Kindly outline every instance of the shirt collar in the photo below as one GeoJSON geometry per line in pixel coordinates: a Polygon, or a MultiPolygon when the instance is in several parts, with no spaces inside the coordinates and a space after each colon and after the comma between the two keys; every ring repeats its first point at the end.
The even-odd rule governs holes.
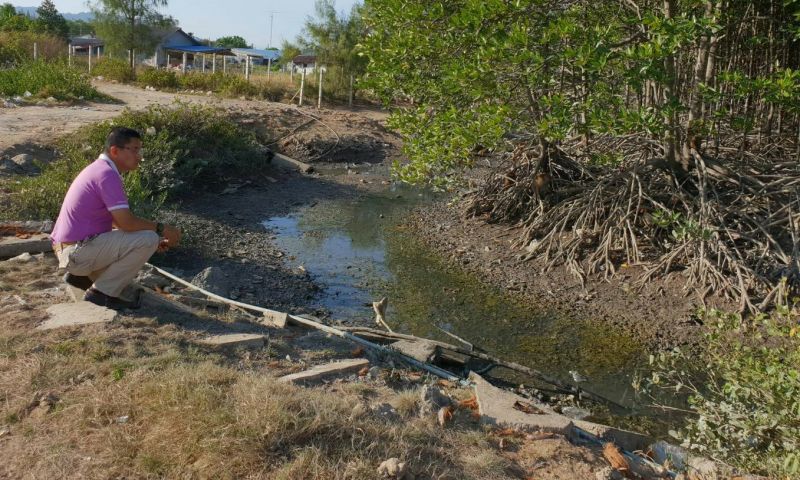
{"type": "Polygon", "coordinates": [[[121,175],[116,165],[113,160],[104,153],[100,154],[99,159],[101,159],[108,163],[117,174],[121,176],[121,175]]]}

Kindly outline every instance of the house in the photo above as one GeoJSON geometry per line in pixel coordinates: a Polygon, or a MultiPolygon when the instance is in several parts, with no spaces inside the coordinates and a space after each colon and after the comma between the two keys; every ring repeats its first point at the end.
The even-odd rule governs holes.
{"type": "Polygon", "coordinates": [[[298,55],[293,58],[290,65],[292,72],[300,72],[305,71],[306,74],[314,73],[316,65],[316,56],[312,55],[298,55]]]}
{"type": "Polygon", "coordinates": [[[276,61],[280,58],[281,54],[280,50],[266,50],[256,49],[234,48],[229,49],[234,56],[242,62],[249,57],[251,60],[251,64],[260,65],[274,65],[276,61]]]}
{"type": "Polygon", "coordinates": [[[152,59],[149,63],[156,67],[172,67],[179,68],[184,72],[195,64],[196,57],[202,58],[202,69],[205,70],[206,64],[206,54],[212,57],[210,67],[212,71],[216,71],[216,55],[231,55],[230,49],[222,47],[212,47],[204,45],[190,34],[185,33],[180,27],[162,33],[162,38],[157,45],[152,59]]]}
{"type": "Polygon", "coordinates": [[[91,48],[91,53],[97,55],[98,57],[102,55],[104,50],[104,41],[91,35],[85,35],[81,36],[70,38],[70,47],[72,55],[89,55],[91,48]]]}

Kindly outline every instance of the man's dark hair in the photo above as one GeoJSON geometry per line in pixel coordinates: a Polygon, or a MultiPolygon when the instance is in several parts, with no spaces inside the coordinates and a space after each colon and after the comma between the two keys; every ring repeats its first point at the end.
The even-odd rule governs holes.
{"type": "Polygon", "coordinates": [[[132,139],[142,139],[141,133],[133,129],[125,127],[114,127],[108,135],[105,144],[105,151],[108,152],[111,146],[116,146],[119,148],[125,148],[132,139]]]}

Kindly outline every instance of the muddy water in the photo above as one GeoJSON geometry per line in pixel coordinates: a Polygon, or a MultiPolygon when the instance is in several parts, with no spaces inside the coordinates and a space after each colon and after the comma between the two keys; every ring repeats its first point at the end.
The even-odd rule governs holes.
{"type": "Polygon", "coordinates": [[[401,227],[403,218],[414,206],[431,200],[432,195],[405,187],[393,187],[384,192],[353,199],[328,201],[301,208],[290,216],[267,219],[263,224],[276,235],[276,242],[288,255],[293,267],[306,269],[322,287],[315,306],[329,309],[333,319],[347,323],[372,324],[371,302],[385,296],[389,298],[387,321],[396,331],[452,342],[438,327],[449,331],[485,349],[492,354],[568,380],[570,370],[576,370],[588,378],[585,387],[625,404],[632,403],[631,373],[645,357],[642,345],[622,332],[612,330],[588,319],[574,319],[515,301],[498,289],[489,288],[473,276],[455,269],[423,245],[419,238],[401,227]]]}

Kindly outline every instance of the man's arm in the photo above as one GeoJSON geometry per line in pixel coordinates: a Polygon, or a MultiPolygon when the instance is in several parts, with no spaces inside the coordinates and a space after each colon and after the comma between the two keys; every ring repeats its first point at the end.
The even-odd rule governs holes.
{"type": "MultiPolygon", "coordinates": [[[[127,208],[119,208],[111,211],[114,226],[123,231],[128,232],[147,230],[155,231],[157,226],[156,222],[140,218],[136,216],[127,208]]],[[[164,225],[163,238],[167,240],[166,247],[174,247],[179,244],[181,237],[181,229],[168,225],[164,225]]]]}

